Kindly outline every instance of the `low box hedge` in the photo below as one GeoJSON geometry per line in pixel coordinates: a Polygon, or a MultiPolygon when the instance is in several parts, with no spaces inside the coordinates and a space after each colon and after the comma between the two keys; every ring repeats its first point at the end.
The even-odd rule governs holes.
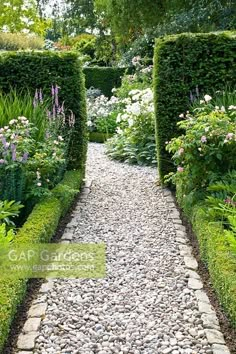
{"type": "Polygon", "coordinates": [[[236,237],[229,231],[226,233],[221,223],[213,221],[207,214],[207,208],[204,202],[197,204],[190,210],[189,205],[186,206],[183,198],[180,204],[191,223],[199,244],[200,255],[203,262],[207,266],[212,284],[217,294],[218,298],[233,326],[236,327],[236,266],[235,251],[232,246],[229,235],[236,237]]]}
{"type": "Polygon", "coordinates": [[[113,136],[113,134],[108,134],[108,135],[104,133],[98,132],[90,132],[89,137],[89,141],[91,142],[104,143],[105,141],[113,136]]]}
{"type": "MultiPolygon", "coordinates": [[[[36,205],[23,226],[18,230],[15,241],[17,243],[45,243],[50,241],[56,230],[60,219],[67,212],[80,188],[83,177],[83,172],[76,170],[71,171],[67,171],[63,179],[52,191],[52,195],[42,200],[36,205]]],[[[0,279],[0,352],[2,351],[8,336],[11,324],[17,311],[18,305],[23,301],[27,286],[27,280],[6,280],[0,279]]]]}

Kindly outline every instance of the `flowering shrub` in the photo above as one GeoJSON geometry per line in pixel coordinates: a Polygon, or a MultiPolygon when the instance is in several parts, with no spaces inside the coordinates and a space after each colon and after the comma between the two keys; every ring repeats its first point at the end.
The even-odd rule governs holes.
{"type": "Polygon", "coordinates": [[[109,99],[109,98],[101,94],[98,90],[94,90],[90,89],[87,93],[87,100],[88,122],[88,126],[90,131],[96,131],[101,133],[112,134],[116,131],[117,124],[116,123],[116,116],[118,113],[120,105],[120,101],[117,97],[113,96],[109,99]]]}
{"type": "Polygon", "coordinates": [[[37,140],[37,128],[24,117],[19,117],[10,121],[8,126],[4,126],[0,130],[0,195],[1,199],[12,199],[23,202],[30,197],[39,197],[52,187],[61,175],[61,170],[64,170],[65,164],[65,146],[64,139],[59,135],[56,140],[52,134],[48,132],[43,141],[37,140]]]}
{"type": "Polygon", "coordinates": [[[117,116],[116,122],[118,123],[117,134],[108,141],[107,146],[107,154],[112,158],[131,163],[146,164],[152,165],[156,163],[155,134],[154,119],[153,94],[150,88],[143,90],[134,89],[129,92],[129,96],[121,101],[124,105],[123,110],[117,116]]]}
{"type": "Polygon", "coordinates": [[[180,117],[185,119],[178,123],[178,126],[185,131],[185,134],[171,140],[167,145],[167,150],[174,154],[173,159],[176,166],[177,172],[173,174],[168,175],[167,180],[170,179],[179,185],[181,184],[185,195],[194,190],[205,190],[212,183],[218,179],[227,172],[236,168],[236,110],[234,104],[228,107],[220,106],[214,106],[210,103],[211,99],[210,95],[205,95],[204,99],[198,107],[194,110],[193,114],[181,114],[180,117]]]}

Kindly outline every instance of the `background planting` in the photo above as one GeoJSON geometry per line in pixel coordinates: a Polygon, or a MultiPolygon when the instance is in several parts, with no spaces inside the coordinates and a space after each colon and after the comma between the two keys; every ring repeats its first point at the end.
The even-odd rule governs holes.
{"type": "Polygon", "coordinates": [[[37,53],[15,52],[0,54],[0,90],[7,94],[13,86],[18,90],[30,90],[34,96],[35,89],[41,89],[50,96],[51,86],[56,84],[60,87],[59,94],[60,103],[63,101],[69,115],[72,111],[75,116],[75,124],[71,139],[69,150],[69,156],[68,169],[80,169],[84,170],[85,164],[87,145],[87,129],[86,106],[85,96],[84,77],[80,63],[75,53],[55,53],[43,52],[37,53]]]}
{"type": "Polygon", "coordinates": [[[93,88],[100,89],[102,93],[103,94],[108,97],[112,97],[112,89],[115,87],[120,87],[121,85],[121,81],[122,77],[126,71],[126,70],[130,71],[131,70],[126,68],[104,67],[87,67],[83,69],[86,79],[86,88],[95,87],[93,88]]]}
{"type": "Polygon", "coordinates": [[[218,32],[220,33],[198,34],[184,34],[164,37],[156,40],[155,54],[154,59],[155,64],[154,69],[154,87],[155,101],[157,149],[159,173],[162,184],[166,174],[173,170],[173,164],[171,160],[171,156],[166,152],[166,141],[181,134],[175,125],[179,119],[179,114],[186,112],[194,99],[205,94],[212,94],[217,90],[221,90],[230,85],[235,85],[236,79],[236,37],[235,33],[227,32],[218,32]]]}

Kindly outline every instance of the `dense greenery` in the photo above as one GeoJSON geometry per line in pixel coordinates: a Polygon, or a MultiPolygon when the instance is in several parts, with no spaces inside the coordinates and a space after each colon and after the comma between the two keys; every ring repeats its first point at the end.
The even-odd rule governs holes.
{"type": "MultiPolygon", "coordinates": [[[[28,243],[49,242],[56,230],[60,217],[66,213],[72,202],[79,190],[82,182],[83,174],[79,171],[70,171],[65,174],[63,181],[54,189],[51,197],[44,199],[38,204],[35,207],[22,228],[18,232],[15,239],[15,242],[22,243],[28,243]]],[[[2,349],[8,335],[11,323],[16,313],[18,305],[20,304],[25,294],[27,284],[26,280],[13,280],[1,279],[0,286],[0,352],[2,349]]]]}
{"type": "Polygon", "coordinates": [[[207,93],[212,94],[214,90],[224,89],[225,85],[235,84],[236,54],[236,44],[235,35],[228,33],[222,33],[212,34],[185,34],[174,36],[169,36],[157,40],[156,44],[155,53],[154,87],[156,118],[157,143],[158,159],[158,165],[161,182],[164,182],[164,176],[174,168],[173,164],[171,160],[171,156],[165,150],[166,142],[175,136],[179,135],[180,130],[176,123],[178,122],[180,114],[187,111],[191,104],[191,100],[198,95],[207,93]]]}
{"type": "MultiPolygon", "coordinates": [[[[18,53],[1,54],[0,58],[0,89],[6,93],[10,91],[13,86],[18,90],[28,90],[34,95],[35,89],[42,90],[50,97],[52,84],[60,86],[59,97],[60,101],[64,103],[67,115],[74,121],[74,128],[71,137],[69,149],[69,155],[68,168],[84,169],[87,144],[86,104],[85,97],[84,79],[81,66],[75,53],[50,53],[46,52],[38,53],[18,53]]],[[[65,124],[71,124],[68,120],[65,124]]]]}
{"type": "Polygon", "coordinates": [[[125,68],[100,67],[85,67],[83,70],[85,75],[86,81],[86,86],[88,89],[92,87],[98,89],[100,89],[103,94],[108,97],[112,96],[112,89],[121,85],[121,81],[122,77],[127,69],[125,68]]]}
{"type": "Polygon", "coordinates": [[[37,9],[37,5],[35,0],[23,1],[25,0],[11,0],[7,1],[1,1],[0,6],[0,30],[7,30],[10,32],[20,32],[22,31],[36,33],[40,35],[43,35],[46,29],[50,25],[50,21],[40,18],[37,9]]]}

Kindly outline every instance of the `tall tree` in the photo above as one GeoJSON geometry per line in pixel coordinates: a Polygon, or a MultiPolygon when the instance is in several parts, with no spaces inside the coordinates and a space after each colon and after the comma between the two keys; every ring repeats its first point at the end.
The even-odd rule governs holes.
{"type": "Polygon", "coordinates": [[[6,2],[0,2],[0,30],[3,30],[11,32],[15,32],[26,31],[36,33],[43,36],[45,30],[48,26],[49,22],[40,18],[37,11],[37,3],[33,0],[9,0],[6,2]]]}

